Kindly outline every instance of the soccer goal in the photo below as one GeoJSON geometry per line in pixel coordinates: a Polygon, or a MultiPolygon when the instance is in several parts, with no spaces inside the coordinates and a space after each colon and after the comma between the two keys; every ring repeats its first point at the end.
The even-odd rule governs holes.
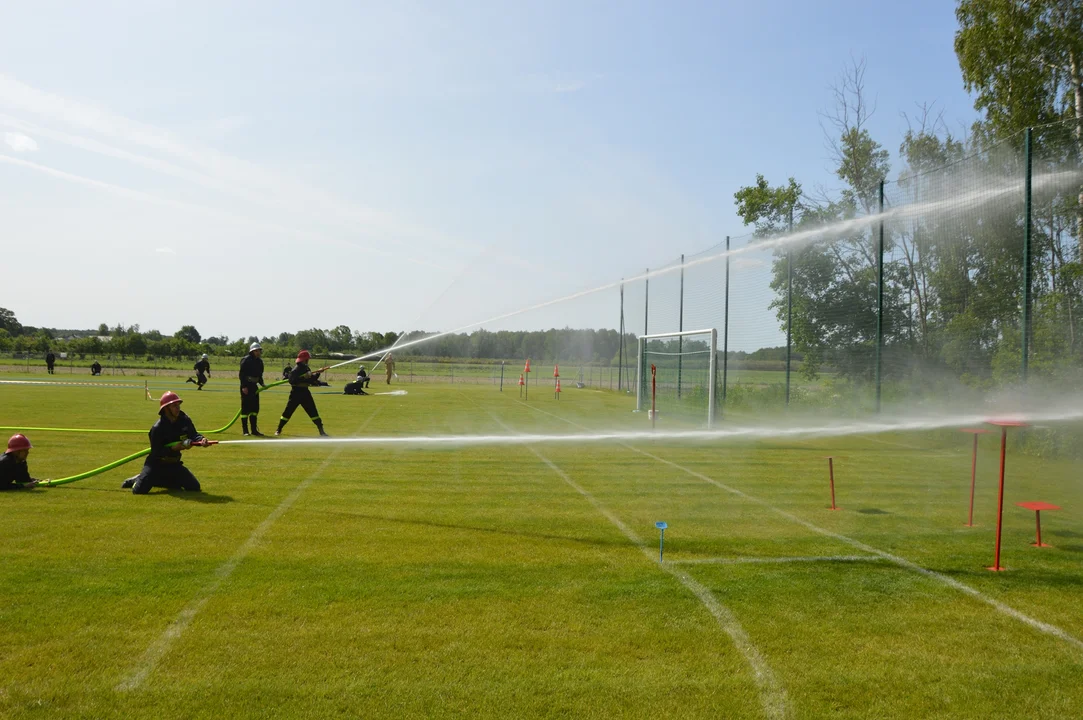
{"type": "Polygon", "coordinates": [[[716,407],[715,393],[716,385],[717,329],[710,329],[643,335],[638,338],[638,358],[637,411],[647,411],[653,408],[658,415],[664,417],[668,414],[681,419],[701,422],[705,417],[708,429],[714,426],[716,407]]]}

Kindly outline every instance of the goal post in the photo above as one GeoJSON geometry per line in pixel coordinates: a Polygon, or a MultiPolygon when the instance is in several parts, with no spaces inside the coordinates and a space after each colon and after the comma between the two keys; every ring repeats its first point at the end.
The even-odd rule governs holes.
{"type": "Polygon", "coordinates": [[[694,418],[706,416],[707,427],[712,429],[716,415],[716,399],[717,329],[707,329],[642,335],[638,337],[636,411],[643,411],[651,408],[651,366],[655,365],[658,372],[657,393],[663,413],[675,411],[694,418]]]}

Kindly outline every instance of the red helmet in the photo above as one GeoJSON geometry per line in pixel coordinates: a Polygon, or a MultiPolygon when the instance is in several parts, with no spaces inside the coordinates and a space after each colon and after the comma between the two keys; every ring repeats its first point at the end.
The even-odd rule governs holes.
{"type": "Polygon", "coordinates": [[[166,407],[175,403],[178,404],[183,402],[179,396],[174,391],[167,391],[162,396],[160,400],[160,413],[166,407]]]}
{"type": "Polygon", "coordinates": [[[13,452],[31,449],[33,446],[25,435],[21,434],[14,434],[9,440],[7,444],[7,452],[13,452]]]}
{"type": "Polygon", "coordinates": [[[299,351],[296,360],[298,362],[307,362],[311,357],[309,351],[303,349],[299,351]]]}

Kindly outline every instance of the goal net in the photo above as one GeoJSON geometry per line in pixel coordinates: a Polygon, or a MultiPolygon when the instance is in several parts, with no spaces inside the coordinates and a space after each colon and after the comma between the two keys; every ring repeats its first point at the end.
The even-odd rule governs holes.
{"type": "Polygon", "coordinates": [[[716,404],[716,387],[717,331],[713,329],[643,335],[638,338],[638,363],[637,410],[643,412],[654,409],[660,418],[668,416],[690,422],[705,423],[709,429],[714,425],[716,404]]]}

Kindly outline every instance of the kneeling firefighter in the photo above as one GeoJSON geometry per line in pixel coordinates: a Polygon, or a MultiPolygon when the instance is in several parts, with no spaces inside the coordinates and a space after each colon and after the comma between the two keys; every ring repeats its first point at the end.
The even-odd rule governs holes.
{"type": "Polygon", "coordinates": [[[153,486],[197,492],[202,488],[195,476],[184,466],[181,453],[192,447],[205,447],[218,443],[206,439],[196,429],[192,421],[180,408],[182,401],[175,392],[167,391],[160,399],[159,419],[149,431],[151,449],[139,474],[124,481],[121,488],[132,489],[133,494],[147,494],[153,486]]]}

